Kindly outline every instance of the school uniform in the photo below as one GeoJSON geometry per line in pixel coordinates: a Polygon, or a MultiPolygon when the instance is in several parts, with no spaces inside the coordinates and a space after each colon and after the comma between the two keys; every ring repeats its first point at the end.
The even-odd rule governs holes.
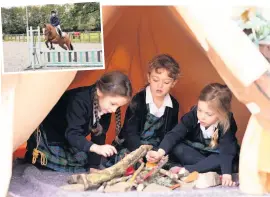
{"type": "Polygon", "coordinates": [[[230,174],[238,170],[236,168],[238,164],[239,150],[240,149],[235,135],[237,130],[237,126],[232,113],[229,114],[230,122],[230,128],[224,133],[222,127],[217,123],[211,126],[207,129],[200,125],[197,116],[197,106],[195,106],[187,113],[181,118],[181,122],[165,135],[165,136],[159,147],[164,150],[166,154],[171,153],[174,157],[175,161],[176,160],[190,172],[196,171],[201,172],[215,171],[224,174],[230,174]],[[217,127],[218,131],[218,145],[214,148],[210,148],[209,146],[211,139],[211,137],[217,127]]]}
{"type": "Polygon", "coordinates": [[[174,97],[169,94],[166,95],[163,102],[163,104],[159,109],[155,104],[149,86],[147,87],[135,95],[132,100],[126,111],[124,123],[119,136],[120,139],[125,139],[122,145],[117,147],[119,153],[108,160],[110,161],[105,164],[106,168],[116,163],[125,156],[124,155],[135,150],[144,144],[148,144],[153,146],[153,149],[157,149],[165,134],[173,128],[178,122],[178,117],[179,105],[177,101],[174,97]]]}
{"type": "MultiPolygon", "coordinates": [[[[101,145],[105,144],[106,133],[109,127],[111,119],[111,114],[105,114],[100,117],[100,123],[103,128],[103,132],[100,136],[91,135],[91,141],[86,140],[86,136],[91,133],[91,129],[95,126],[96,122],[94,117],[93,106],[94,92],[96,88],[96,84],[90,86],[73,89],[65,92],[47,116],[42,122],[39,127],[40,131],[40,141],[38,147],[38,149],[46,155],[47,159],[47,164],[45,167],[58,171],[65,172],[88,172],[90,167],[96,167],[100,165],[101,156],[94,153],[90,152],[90,148],[94,143],[101,145]]],[[[27,143],[27,147],[26,160],[32,161],[32,154],[33,150],[37,145],[37,130],[30,137],[27,143]]],[[[40,157],[37,161],[37,165],[40,166],[40,157]]]]}

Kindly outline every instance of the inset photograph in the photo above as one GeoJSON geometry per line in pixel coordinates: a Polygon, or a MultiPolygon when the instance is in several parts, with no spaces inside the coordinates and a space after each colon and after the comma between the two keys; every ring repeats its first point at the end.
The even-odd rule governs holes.
{"type": "Polygon", "coordinates": [[[57,4],[37,5],[14,7],[2,7],[1,12],[3,51],[3,57],[4,73],[35,71],[47,70],[68,69],[91,70],[104,68],[103,48],[101,16],[101,7],[99,2],[82,2],[84,3],[64,4],[57,4]]]}

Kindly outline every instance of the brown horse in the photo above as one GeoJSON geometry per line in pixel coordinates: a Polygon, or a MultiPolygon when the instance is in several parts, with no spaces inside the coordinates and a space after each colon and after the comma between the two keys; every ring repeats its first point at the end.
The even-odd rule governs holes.
{"type": "Polygon", "coordinates": [[[57,31],[56,27],[55,27],[50,24],[44,24],[43,29],[43,33],[45,37],[45,43],[47,47],[47,48],[51,49],[55,49],[52,44],[59,44],[59,46],[66,50],[72,50],[74,49],[68,34],[64,32],[62,32],[62,34],[63,38],[61,38],[57,31]],[[49,48],[48,44],[50,41],[51,47],[49,48]]]}

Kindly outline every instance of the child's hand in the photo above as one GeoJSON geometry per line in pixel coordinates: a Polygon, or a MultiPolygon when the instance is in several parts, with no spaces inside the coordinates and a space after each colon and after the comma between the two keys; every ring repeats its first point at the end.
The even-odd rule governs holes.
{"type": "Polygon", "coordinates": [[[232,175],[228,174],[223,174],[222,177],[222,185],[225,186],[231,186],[229,187],[233,186],[236,186],[236,183],[232,181],[232,175]]]}
{"type": "Polygon", "coordinates": [[[159,161],[161,158],[160,154],[156,151],[148,151],[147,155],[146,156],[147,161],[151,163],[155,163],[159,161]]]}
{"type": "Polygon", "coordinates": [[[165,154],[165,152],[161,149],[157,150],[159,151],[148,151],[147,155],[146,156],[147,161],[151,163],[155,163],[160,161],[161,159],[165,154]]]}
{"type": "Polygon", "coordinates": [[[105,144],[107,145],[100,145],[94,144],[90,147],[90,151],[93,152],[94,152],[105,157],[109,157],[115,154],[117,154],[117,151],[114,146],[109,145],[105,144]]]}

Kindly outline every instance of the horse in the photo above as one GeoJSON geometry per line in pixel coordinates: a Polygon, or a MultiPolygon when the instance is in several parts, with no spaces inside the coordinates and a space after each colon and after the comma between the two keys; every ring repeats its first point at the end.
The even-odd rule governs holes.
{"type": "Polygon", "coordinates": [[[70,39],[68,33],[62,32],[62,34],[63,38],[61,38],[58,32],[56,27],[55,27],[50,24],[44,24],[43,27],[43,33],[45,37],[45,43],[47,47],[48,48],[51,50],[52,49],[56,49],[53,47],[53,43],[55,44],[59,44],[59,46],[66,50],[72,50],[74,49],[70,39]],[[51,46],[50,48],[49,48],[48,43],[50,42],[51,46]]]}

